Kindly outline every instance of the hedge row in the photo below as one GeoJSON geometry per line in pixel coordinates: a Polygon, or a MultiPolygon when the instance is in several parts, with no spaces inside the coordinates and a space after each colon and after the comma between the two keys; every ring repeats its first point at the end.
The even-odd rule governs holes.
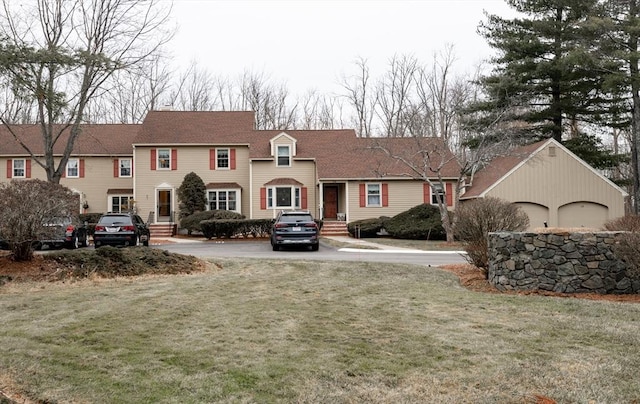
{"type": "Polygon", "coordinates": [[[235,212],[226,210],[211,210],[209,211],[197,212],[182,219],[180,223],[180,227],[186,229],[190,236],[193,232],[203,232],[200,223],[206,220],[242,219],[245,219],[245,216],[235,212]]]}
{"type": "Polygon", "coordinates": [[[374,238],[380,235],[388,235],[394,238],[405,239],[416,239],[441,240],[446,238],[446,234],[442,226],[440,213],[438,207],[428,204],[422,204],[400,213],[393,217],[383,217],[366,219],[350,222],[348,225],[348,231],[353,237],[366,238],[374,238]]]}
{"type": "Polygon", "coordinates": [[[207,239],[218,238],[230,238],[234,236],[253,237],[264,237],[269,235],[273,223],[273,219],[224,219],[220,220],[205,220],[200,222],[199,225],[203,234],[207,239]]]}

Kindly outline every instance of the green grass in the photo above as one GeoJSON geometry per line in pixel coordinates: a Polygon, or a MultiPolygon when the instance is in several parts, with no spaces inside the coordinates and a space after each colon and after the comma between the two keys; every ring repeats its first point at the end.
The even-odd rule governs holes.
{"type": "Polygon", "coordinates": [[[73,283],[9,284],[0,289],[0,373],[10,377],[32,399],[54,402],[146,403],[257,402],[345,403],[356,402],[424,402],[523,403],[540,394],[561,402],[598,403],[629,402],[640,399],[640,305],[534,296],[521,296],[472,293],[459,286],[456,277],[438,269],[388,264],[216,259],[210,271],[187,275],[87,280],[73,283]]]}

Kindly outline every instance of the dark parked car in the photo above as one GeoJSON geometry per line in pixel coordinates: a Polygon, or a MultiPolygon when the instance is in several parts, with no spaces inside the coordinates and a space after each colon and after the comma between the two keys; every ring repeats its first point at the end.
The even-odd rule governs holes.
{"type": "Polygon", "coordinates": [[[281,211],[278,215],[274,222],[271,233],[271,244],[274,251],[278,251],[281,246],[300,245],[309,245],[313,251],[317,251],[319,247],[319,228],[312,216],[308,211],[281,211]]]}
{"type": "Polygon", "coordinates": [[[150,234],[149,228],[139,216],[131,213],[108,213],[102,215],[95,227],[93,239],[96,248],[105,245],[112,245],[135,246],[141,243],[145,246],[149,246],[150,234]]]}
{"type": "Polygon", "coordinates": [[[64,248],[75,249],[81,246],[84,247],[88,246],[88,228],[86,224],[78,221],[78,219],[71,217],[58,217],[49,221],[43,226],[42,233],[39,237],[35,246],[37,248],[44,246],[51,248],[64,248]]]}

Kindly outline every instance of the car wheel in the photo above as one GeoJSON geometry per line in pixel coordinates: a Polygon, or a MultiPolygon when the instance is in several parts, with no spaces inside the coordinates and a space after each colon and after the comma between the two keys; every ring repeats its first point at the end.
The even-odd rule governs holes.
{"type": "Polygon", "coordinates": [[[319,249],[319,244],[315,244],[311,246],[311,250],[314,251],[318,251],[319,249]]]}
{"type": "Polygon", "coordinates": [[[148,247],[149,245],[149,238],[147,235],[147,239],[144,241],[143,242],[143,246],[148,247]]]}
{"type": "Polygon", "coordinates": [[[272,244],[272,250],[275,251],[279,251],[280,249],[280,247],[276,244],[272,244]]]}
{"type": "Polygon", "coordinates": [[[135,235],[131,243],[129,244],[124,244],[127,245],[134,246],[138,246],[138,237],[136,236],[135,235]]]}
{"type": "Polygon", "coordinates": [[[79,243],[77,235],[74,235],[71,240],[67,245],[68,248],[71,249],[77,249],[79,245],[79,243]]]}

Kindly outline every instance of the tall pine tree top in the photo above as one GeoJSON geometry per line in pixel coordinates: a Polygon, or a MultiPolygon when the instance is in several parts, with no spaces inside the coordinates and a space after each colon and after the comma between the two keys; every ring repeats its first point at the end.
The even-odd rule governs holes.
{"type": "Polygon", "coordinates": [[[604,88],[605,73],[615,67],[609,59],[600,58],[597,51],[599,36],[598,26],[591,21],[598,14],[597,2],[593,0],[507,0],[510,6],[520,13],[520,18],[507,19],[494,15],[487,15],[487,21],[481,24],[479,32],[498,53],[494,61],[495,67],[491,74],[482,79],[488,99],[477,107],[480,111],[503,111],[503,118],[527,124],[513,126],[519,128],[519,135],[529,141],[550,137],[562,142],[563,133],[576,130],[576,122],[598,122],[602,117],[602,108],[612,108],[613,101],[604,88]]]}

